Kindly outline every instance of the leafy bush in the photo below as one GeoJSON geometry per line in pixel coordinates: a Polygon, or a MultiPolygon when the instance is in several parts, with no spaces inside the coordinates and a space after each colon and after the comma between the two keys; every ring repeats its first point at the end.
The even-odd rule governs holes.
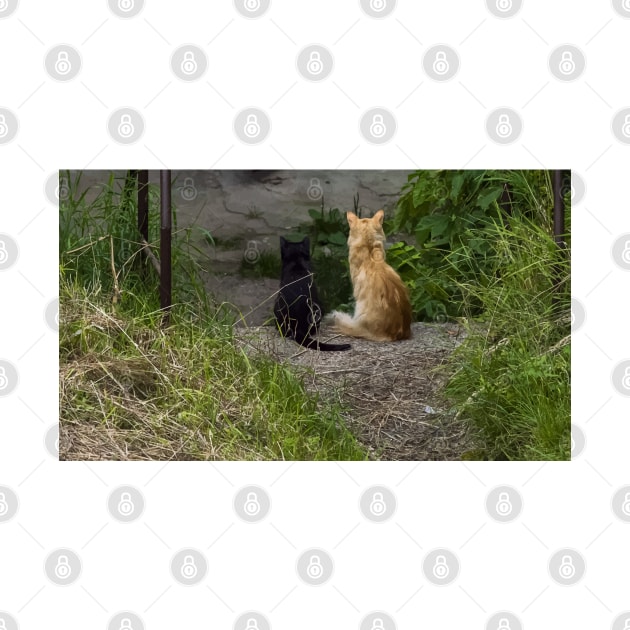
{"type": "Polygon", "coordinates": [[[482,313],[483,307],[474,296],[462,293],[461,282],[475,278],[480,281],[479,272],[496,269],[495,224],[508,228],[513,218],[531,219],[540,225],[549,226],[552,198],[549,177],[547,171],[416,171],[410,175],[397,205],[394,219],[388,222],[387,231],[403,232],[414,237],[416,246],[398,242],[388,250],[388,260],[408,284],[416,319],[433,320],[482,313]]]}
{"type": "MultiPolygon", "coordinates": [[[[323,198],[320,209],[309,209],[309,214],[313,222],[301,224],[297,229],[301,232],[299,238],[308,235],[311,242],[311,255],[319,294],[325,309],[329,311],[333,309],[352,310],[352,285],[349,273],[347,239],[350,232],[345,213],[336,208],[330,208],[325,211],[323,198]]],[[[360,218],[359,198],[358,193],[354,198],[354,211],[360,218]]]]}

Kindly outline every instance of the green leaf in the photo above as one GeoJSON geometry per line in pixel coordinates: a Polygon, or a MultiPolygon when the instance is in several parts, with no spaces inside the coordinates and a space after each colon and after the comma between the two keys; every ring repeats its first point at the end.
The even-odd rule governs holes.
{"type": "Polygon", "coordinates": [[[329,242],[336,245],[342,245],[346,244],[347,240],[345,236],[342,232],[336,232],[331,234],[327,237],[329,242]]]}
{"type": "Polygon", "coordinates": [[[452,183],[451,194],[450,196],[452,201],[455,201],[457,198],[464,182],[464,175],[460,173],[453,177],[452,183]]]}
{"type": "Polygon", "coordinates": [[[498,199],[502,192],[503,188],[494,188],[479,197],[477,201],[477,205],[483,209],[487,209],[490,205],[490,204],[498,199]]]}

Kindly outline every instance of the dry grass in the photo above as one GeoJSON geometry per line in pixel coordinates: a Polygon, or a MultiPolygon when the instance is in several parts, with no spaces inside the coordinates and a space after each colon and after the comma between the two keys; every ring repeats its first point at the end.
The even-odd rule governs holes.
{"type": "Polygon", "coordinates": [[[119,316],[110,304],[108,311],[91,299],[64,291],[60,305],[60,460],[272,460],[365,459],[366,454],[341,421],[338,407],[318,403],[289,368],[267,358],[250,359],[233,341],[231,325],[208,321],[202,323],[182,320],[163,330],[157,313],[141,317],[119,316]]]}
{"type": "Polygon", "coordinates": [[[463,332],[457,325],[416,323],[412,327],[413,339],[398,342],[380,343],[338,335],[329,339],[324,326],[321,337],[326,341],[352,343],[352,350],[344,352],[317,352],[302,349],[292,341],[279,338],[272,327],[239,328],[235,330],[236,341],[249,353],[271,356],[300,370],[308,390],[317,393],[324,399],[339,401],[346,409],[344,416],[348,426],[373,459],[384,460],[456,460],[473,447],[472,439],[465,423],[454,418],[439,393],[444,379],[440,369],[461,339],[463,332]]]}

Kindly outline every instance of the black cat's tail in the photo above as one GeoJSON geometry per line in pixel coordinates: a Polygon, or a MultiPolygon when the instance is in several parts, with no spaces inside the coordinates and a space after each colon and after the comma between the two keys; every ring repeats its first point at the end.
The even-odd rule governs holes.
{"type": "Polygon", "coordinates": [[[332,344],[324,343],[310,337],[306,337],[301,340],[295,339],[301,346],[310,349],[324,351],[341,351],[350,350],[352,346],[349,344],[332,344]]]}

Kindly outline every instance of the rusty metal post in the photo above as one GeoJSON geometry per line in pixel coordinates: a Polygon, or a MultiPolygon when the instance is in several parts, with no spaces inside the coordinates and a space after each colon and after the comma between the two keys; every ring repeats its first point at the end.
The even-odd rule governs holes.
{"type": "Polygon", "coordinates": [[[172,304],[171,281],[171,244],[172,232],[171,209],[171,170],[160,170],[160,197],[161,217],[160,240],[160,306],[164,311],[164,323],[168,325],[170,316],[169,310],[172,304]]]}
{"type": "MultiPolygon", "coordinates": [[[[135,172],[137,180],[137,212],[138,216],[137,218],[138,230],[140,235],[141,241],[148,242],[148,230],[149,226],[148,205],[148,170],[140,170],[135,172]]],[[[143,270],[145,268],[147,256],[144,246],[141,250],[140,265],[143,270]]]]}

